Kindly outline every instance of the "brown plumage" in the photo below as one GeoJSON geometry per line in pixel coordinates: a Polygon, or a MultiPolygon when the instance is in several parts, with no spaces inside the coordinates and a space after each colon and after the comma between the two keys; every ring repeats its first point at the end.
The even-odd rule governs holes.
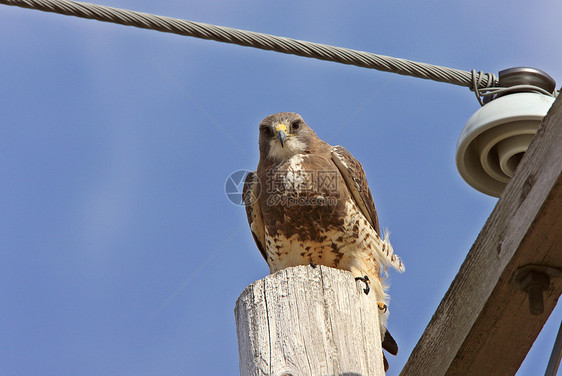
{"type": "MultiPolygon", "coordinates": [[[[362,165],[343,147],[330,145],[320,139],[297,113],[279,113],[267,117],[260,123],[259,134],[260,159],[257,171],[247,175],[243,193],[249,224],[257,246],[273,273],[287,267],[299,265],[318,264],[350,271],[356,277],[368,276],[371,288],[381,306],[388,303],[383,277],[389,265],[402,272],[404,267],[401,261],[394,253],[388,239],[381,239],[379,223],[375,206],[362,165]]],[[[397,353],[397,346],[390,334],[386,334],[387,310],[381,310],[380,317],[383,345],[391,353],[397,353]]]]}

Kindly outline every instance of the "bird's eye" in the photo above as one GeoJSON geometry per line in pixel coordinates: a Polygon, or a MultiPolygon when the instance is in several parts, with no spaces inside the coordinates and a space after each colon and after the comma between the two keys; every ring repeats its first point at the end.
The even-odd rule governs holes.
{"type": "Polygon", "coordinates": [[[295,130],[299,129],[300,125],[300,120],[297,120],[293,122],[292,125],[292,129],[295,130]]]}
{"type": "Polygon", "coordinates": [[[260,131],[263,135],[268,136],[273,136],[273,132],[271,128],[267,126],[264,126],[260,128],[260,131]]]}

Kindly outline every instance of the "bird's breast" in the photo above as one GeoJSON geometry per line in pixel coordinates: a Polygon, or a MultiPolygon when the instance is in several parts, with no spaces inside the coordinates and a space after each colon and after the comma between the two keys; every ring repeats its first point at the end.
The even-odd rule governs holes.
{"type": "Polygon", "coordinates": [[[320,210],[313,210],[308,218],[301,217],[297,220],[293,220],[291,212],[286,213],[285,222],[276,226],[266,226],[266,232],[265,236],[266,244],[265,248],[268,255],[268,263],[272,273],[287,267],[312,263],[337,268],[341,268],[352,271],[352,265],[361,265],[360,269],[365,271],[372,262],[374,270],[378,267],[374,260],[374,252],[377,235],[351,199],[345,202],[345,212],[341,215],[334,213],[325,217],[320,210]]]}
{"type": "Polygon", "coordinates": [[[274,166],[265,171],[260,177],[262,185],[262,194],[259,198],[265,224],[270,234],[281,233],[289,237],[295,235],[300,239],[318,241],[324,231],[335,228],[341,228],[345,214],[345,199],[349,195],[345,187],[345,183],[336,167],[330,160],[317,156],[298,154],[284,162],[274,166]]]}
{"type": "Polygon", "coordinates": [[[262,184],[265,183],[265,193],[268,200],[267,204],[272,205],[278,205],[279,201],[283,201],[287,207],[296,205],[305,206],[323,206],[328,199],[332,199],[331,203],[335,203],[333,199],[339,198],[341,194],[339,184],[345,184],[334,164],[322,158],[301,154],[297,154],[286,161],[274,166],[266,171],[265,176],[262,176],[262,184]]]}

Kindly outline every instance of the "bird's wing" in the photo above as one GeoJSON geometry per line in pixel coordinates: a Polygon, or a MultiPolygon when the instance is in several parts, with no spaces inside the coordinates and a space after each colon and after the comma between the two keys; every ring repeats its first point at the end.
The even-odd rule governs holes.
{"type": "Polygon", "coordinates": [[[267,263],[268,259],[265,249],[265,229],[260,204],[258,199],[261,192],[261,186],[256,172],[249,172],[245,180],[243,190],[243,200],[245,204],[247,217],[252,235],[259,250],[267,263]]]}
{"type": "Polygon", "coordinates": [[[344,179],[349,190],[362,213],[366,217],[377,233],[381,236],[380,231],[377,213],[373,198],[368,185],[365,173],[360,162],[355,159],[344,147],[337,145],[332,148],[331,153],[331,158],[336,165],[344,179]]]}
{"type": "Polygon", "coordinates": [[[333,161],[342,175],[351,194],[360,211],[370,223],[373,228],[379,236],[381,243],[381,247],[377,250],[381,256],[379,260],[385,268],[389,265],[401,272],[405,271],[405,267],[400,258],[395,254],[392,246],[385,235],[385,239],[381,239],[378,218],[373,198],[369,189],[365,173],[360,162],[355,159],[344,147],[338,145],[333,147],[331,151],[331,156],[333,161]]]}

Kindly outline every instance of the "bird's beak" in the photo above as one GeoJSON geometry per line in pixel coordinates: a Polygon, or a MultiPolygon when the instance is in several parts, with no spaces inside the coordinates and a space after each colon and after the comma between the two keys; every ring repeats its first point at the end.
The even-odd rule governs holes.
{"type": "Polygon", "coordinates": [[[281,123],[279,124],[277,124],[275,128],[276,134],[277,139],[280,141],[282,148],[288,135],[287,134],[287,127],[285,124],[281,123]]]}
{"type": "Polygon", "coordinates": [[[287,135],[283,130],[279,130],[281,131],[278,131],[276,138],[280,141],[282,148],[284,145],[285,141],[287,137],[287,135]]]}

